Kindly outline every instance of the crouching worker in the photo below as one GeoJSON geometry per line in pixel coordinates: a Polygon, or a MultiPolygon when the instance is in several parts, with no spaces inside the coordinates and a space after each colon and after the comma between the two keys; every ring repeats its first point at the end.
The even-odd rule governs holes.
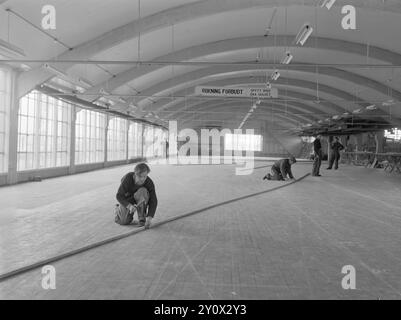
{"type": "Polygon", "coordinates": [[[291,170],[291,165],[295,163],[296,163],[296,161],[295,157],[291,157],[288,159],[282,159],[275,162],[271,169],[271,175],[269,172],[265,177],[264,175],[263,180],[270,180],[283,181],[291,179],[291,180],[295,180],[291,170]],[[288,179],[287,177],[288,174],[288,179]]]}
{"type": "Polygon", "coordinates": [[[138,224],[135,220],[133,223],[134,212],[138,213],[139,226],[145,226],[146,229],[150,227],[153,216],[154,217],[158,203],[154,184],[152,180],[148,175],[150,171],[150,169],[146,163],[141,163],[135,166],[134,172],[127,173],[122,179],[120,187],[119,188],[116,197],[119,203],[116,205],[115,212],[115,222],[121,225],[128,225],[132,223],[138,224]]]}

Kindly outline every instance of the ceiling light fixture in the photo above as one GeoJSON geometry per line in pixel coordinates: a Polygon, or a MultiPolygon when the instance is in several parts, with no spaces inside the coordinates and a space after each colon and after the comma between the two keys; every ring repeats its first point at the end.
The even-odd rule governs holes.
{"type": "Polygon", "coordinates": [[[54,74],[62,77],[68,77],[68,75],[64,72],[61,71],[52,66],[47,63],[46,62],[43,66],[43,68],[44,68],[54,74]]]}
{"type": "Polygon", "coordinates": [[[285,56],[281,63],[284,64],[288,64],[292,61],[293,57],[293,56],[290,51],[287,51],[285,56]]]}
{"type": "Polygon", "coordinates": [[[296,42],[296,44],[300,44],[303,46],[313,31],[313,29],[309,24],[305,24],[301,29],[297,35],[295,40],[296,42]]]}
{"type": "Polygon", "coordinates": [[[281,74],[280,74],[278,70],[276,70],[271,76],[271,80],[276,81],[278,80],[281,74]]]}
{"type": "Polygon", "coordinates": [[[362,113],[362,109],[360,108],[355,110],[354,109],[353,113],[356,114],[362,113]]]}
{"type": "Polygon", "coordinates": [[[275,15],[276,15],[277,11],[277,9],[279,8],[275,7],[269,22],[268,27],[266,27],[264,37],[268,37],[269,36],[272,29],[272,27],[275,15]]]}
{"type": "Polygon", "coordinates": [[[336,1],[337,0],[322,0],[320,4],[321,7],[325,7],[329,10],[330,10],[332,6],[333,6],[336,1]]]}
{"type": "Polygon", "coordinates": [[[79,83],[80,83],[88,87],[92,87],[94,85],[89,82],[89,81],[82,78],[80,78],[78,79],[79,83]]]}
{"type": "Polygon", "coordinates": [[[112,94],[110,93],[103,88],[102,87],[99,91],[99,93],[103,95],[107,95],[109,96],[112,94]]]}
{"type": "Polygon", "coordinates": [[[374,105],[370,105],[365,108],[368,110],[376,110],[377,109],[376,105],[372,104],[374,105]]]}
{"type": "Polygon", "coordinates": [[[382,103],[383,106],[390,106],[394,105],[394,101],[395,100],[392,99],[388,100],[382,103]]]}

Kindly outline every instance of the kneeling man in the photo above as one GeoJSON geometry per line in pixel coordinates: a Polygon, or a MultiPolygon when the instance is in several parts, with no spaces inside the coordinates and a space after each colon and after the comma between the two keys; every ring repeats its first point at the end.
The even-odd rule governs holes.
{"type": "Polygon", "coordinates": [[[292,179],[290,180],[295,180],[291,170],[291,165],[295,163],[296,163],[296,159],[293,156],[288,159],[282,159],[275,162],[271,169],[271,175],[269,172],[265,177],[264,175],[263,180],[267,179],[268,180],[284,181],[287,180],[292,179]],[[287,178],[287,174],[288,176],[290,178],[287,178]]]}
{"type": "Polygon", "coordinates": [[[141,226],[145,226],[146,229],[150,227],[153,216],[154,217],[158,203],[154,184],[151,178],[148,176],[150,169],[148,165],[144,163],[140,163],[135,167],[134,171],[127,174],[122,178],[120,187],[119,188],[116,197],[119,203],[116,208],[116,213],[115,222],[122,225],[129,225],[133,220],[133,216],[136,210],[138,215],[139,225],[141,226]]]}

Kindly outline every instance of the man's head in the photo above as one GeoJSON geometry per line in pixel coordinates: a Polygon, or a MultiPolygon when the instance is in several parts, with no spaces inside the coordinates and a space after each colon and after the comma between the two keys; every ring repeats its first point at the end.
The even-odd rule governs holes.
{"type": "Polygon", "coordinates": [[[141,164],[136,165],[134,171],[134,175],[135,183],[138,185],[143,185],[145,181],[147,178],[148,174],[150,171],[150,169],[148,165],[144,163],[139,163],[141,164]]]}
{"type": "Polygon", "coordinates": [[[296,163],[296,158],[293,156],[292,155],[289,159],[289,161],[291,165],[295,163],[296,163]]]}
{"type": "Polygon", "coordinates": [[[322,137],[320,134],[316,136],[317,137],[315,138],[320,140],[322,137]]]}
{"type": "Polygon", "coordinates": [[[339,141],[339,137],[337,135],[335,138],[336,141],[339,141]]]}

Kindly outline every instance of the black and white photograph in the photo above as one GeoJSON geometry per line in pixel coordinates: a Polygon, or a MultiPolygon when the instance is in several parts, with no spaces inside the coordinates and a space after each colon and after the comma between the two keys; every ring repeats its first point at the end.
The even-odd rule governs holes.
{"type": "Polygon", "coordinates": [[[0,0],[0,300],[94,300],[133,301],[135,310],[142,302],[147,314],[160,319],[212,319],[217,316],[250,318],[256,301],[355,301],[401,300],[401,0],[0,0]]]}

